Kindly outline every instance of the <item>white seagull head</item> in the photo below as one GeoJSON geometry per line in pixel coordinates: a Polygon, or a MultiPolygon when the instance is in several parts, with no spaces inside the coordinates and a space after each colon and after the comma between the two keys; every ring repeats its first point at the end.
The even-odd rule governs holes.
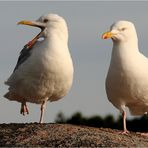
{"type": "Polygon", "coordinates": [[[34,44],[39,38],[44,37],[42,38],[46,38],[50,37],[51,33],[51,29],[53,31],[55,29],[56,29],[58,33],[58,29],[59,31],[59,36],[62,36],[61,38],[63,37],[62,35],[64,34],[64,39],[68,40],[68,34],[67,25],[64,19],[60,16],[56,14],[49,13],[49,14],[41,16],[40,18],[35,21],[31,21],[25,20],[18,22],[18,24],[25,25],[27,25],[40,28],[41,30],[41,31],[30,43],[30,44],[34,44]],[[63,33],[60,33],[61,32],[63,33]]]}
{"type": "Polygon", "coordinates": [[[110,28],[110,31],[106,32],[102,35],[102,38],[105,39],[111,38],[113,41],[114,42],[124,42],[135,41],[133,42],[137,41],[136,42],[138,41],[137,36],[136,30],[134,24],[128,21],[119,21],[114,23],[113,23],[110,28]]]}

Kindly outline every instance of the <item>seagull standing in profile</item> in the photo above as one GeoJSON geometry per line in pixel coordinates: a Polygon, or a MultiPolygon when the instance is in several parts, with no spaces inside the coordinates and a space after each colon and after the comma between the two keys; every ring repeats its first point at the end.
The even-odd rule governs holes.
{"type": "Polygon", "coordinates": [[[41,112],[40,119],[39,123],[43,123],[43,119],[44,111],[47,101],[56,101],[62,98],[67,94],[71,87],[73,80],[73,65],[70,53],[68,47],[68,30],[67,25],[65,21],[60,15],[48,13],[50,14],[42,16],[36,21],[28,21],[24,20],[19,22],[18,24],[27,25],[41,28],[41,32],[33,39],[27,44],[24,47],[20,53],[16,66],[12,74],[5,83],[5,84],[9,86],[9,91],[4,95],[7,99],[17,101],[21,103],[21,108],[20,113],[24,115],[29,113],[26,102],[36,103],[37,104],[41,104],[41,112]],[[45,38],[39,42],[38,38],[45,38]]]}
{"type": "Polygon", "coordinates": [[[136,31],[134,24],[128,21],[118,21],[112,25],[109,32],[105,32],[102,36],[103,39],[106,39],[111,38],[113,42],[112,54],[111,59],[110,65],[108,73],[106,80],[106,90],[109,101],[117,108],[122,112],[123,118],[123,126],[124,132],[122,133],[128,133],[128,131],[126,127],[126,112],[125,108],[128,107],[131,114],[136,115],[142,115],[147,113],[148,111],[148,58],[143,55],[139,50],[138,45],[138,39],[136,31]]]}

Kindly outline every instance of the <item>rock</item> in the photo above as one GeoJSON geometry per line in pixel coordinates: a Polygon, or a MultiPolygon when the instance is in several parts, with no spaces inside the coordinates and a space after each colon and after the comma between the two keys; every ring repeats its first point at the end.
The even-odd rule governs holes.
{"type": "Polygon", "coordinates": [[[136,133],[132,132],[127,135],[121,134],[121,131],[112,129],[102,128],[97,128],[82,126],[78,126],[67,124],[40,124],[36,123],[24,124],[17,124],[14,123],[10,124],[0,124],[0,146],[32,146],[38,146],[59,147],[117,147],[122,146],[147,147],[148,145],[148,138],[140,135],[140,133],[136,133]]]}

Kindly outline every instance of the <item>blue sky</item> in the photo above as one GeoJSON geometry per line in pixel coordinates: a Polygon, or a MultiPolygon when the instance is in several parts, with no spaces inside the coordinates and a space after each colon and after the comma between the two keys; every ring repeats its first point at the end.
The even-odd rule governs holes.
{"type": "Polygon", "coordinates": [[[117,116],[120,112],[108,101],[105,90],[105,78],[109,67],[112,44],[111,40],[102,40],[101,36],[103,32],[107,31],[112,23],[119,20],[128,20],[133,22],[136,27],[139,39],[139,47],[141,52],[148,56],[148,16],[147,18],[148,10],[148,2],[132,2],[102,1],[75,1],[71,2],[65,1],[31,2],[28,1],[24,2],[15,1],[17,2],[0,2],[0,35],[1,33],[0,42],[1,47],[0,52],[0,93],[0,123],[19,122],[39,122],[40,106],[35,104],[27,103],[30,110],[30,114],[24,117],[25,116],[20,115],[20,103],[8,100],[2,97],[7,91],[8,87],[4,85],[4,81],[10,76],[15,66],[20,51],[26,43],[34,37],[39,31],[38,29],[32,27],[22,26],[17,26],[16,23],[21,20],[27,19],[28,20],[35,20],[43,14],[52,13],[56,13],[64,17],[67,22],[69,30],[69,47],[73,60],[75,69],[73,85],[68,95],[62,99],[56,102],[48,103],[45,114],[45,122],[53,122],[58,112],[62,111],[67,116],[68,116],[77,111],[81,111],[85,116],[100,115],[104,116],[109,113],[117,116]]]}

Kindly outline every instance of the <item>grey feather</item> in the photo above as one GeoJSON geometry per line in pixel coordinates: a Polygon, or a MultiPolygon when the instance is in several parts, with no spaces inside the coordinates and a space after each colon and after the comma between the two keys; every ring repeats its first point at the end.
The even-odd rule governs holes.
{"type": "Polygon", "coordinates": [[[27,43],[21,51],[16,65],[13,72],[17,71],[15,70],[19,68],[18,67],[30,57],[32,49],[33,49],[33,47],[29,48],[28,45],[27,43]]]}

